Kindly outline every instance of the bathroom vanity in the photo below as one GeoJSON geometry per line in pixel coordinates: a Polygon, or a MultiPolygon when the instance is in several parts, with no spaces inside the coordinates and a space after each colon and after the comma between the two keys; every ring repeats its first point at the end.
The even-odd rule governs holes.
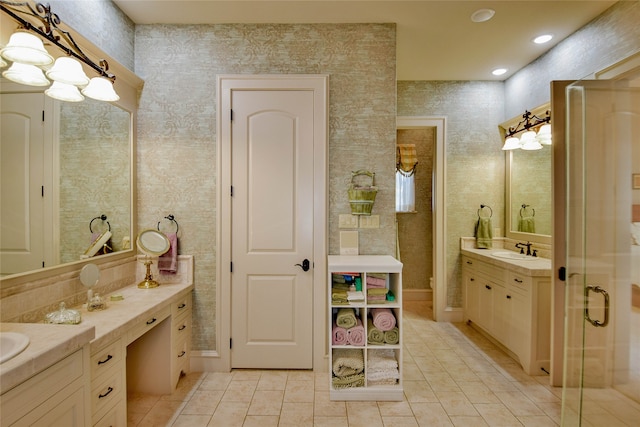
{"type": "Polygon", "coordinates": [[[127,392],[142,392],[156,394],[170,394],[175,388],[181,375],[189,371],[193,277],[193,257],[180,256],[182,266],[189,272],[174,283],[163,283],[155,289],[139,289],[135,283],[116,291],[123,299],[112,302],[106,294],[107,310],[87,312],[86,306],[73,308],[81,312],[82,322],[77,325],[53,325],[37,323],[0,323],[0,330],[23,333],[29,337],[30,343],[23,352],[0,365],[0,381],[2,393],[0,397],[1,425],[17,425],[114,426],[126,426],[127,420],[126,410],[127,392]]]}
{"type": "Polygon", "coordinates": [[[504,258],[510,253],[502,249],[479,249],[462,247],[461,252],[464,307],[464,320],[495,342],[513,358],[518,361],[527,375],[543,375],[549,372],[551,324],[551,263],[549,259],[528,257],[521,259],[504,258]]]}

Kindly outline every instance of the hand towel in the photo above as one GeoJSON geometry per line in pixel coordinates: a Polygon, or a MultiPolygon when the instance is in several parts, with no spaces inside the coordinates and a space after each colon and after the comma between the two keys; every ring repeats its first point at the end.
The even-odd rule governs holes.
{"type": "Polygon", "coordinates": [[[475,232],[476,244],[477,248],[482,249],[488,249],[492,248],[492,240],[493,234],[491,220],[490,218],[478,218],[475,228],[475,232]]]}
{"type": "Polygon", "coordinates": [[[354,309],[350,308],[340,308],[337,313],[336,320],[337,325],[346,329],[353,327],[357,323],[355,314],[354,309]]]}
{"type": "Polygon", "coordinates": [[[531,233],[535,233],[535,221],[533,217],[529,216],[527,217],[520,217],[518,223],[518,231],[523,232],[531,233]]]}
{"type": "Polygon", "coordinates": [[[170,243],[170,247],[168,251],[164,254],[158,258],[158,269],[161,274],[176,274],[178,264],[177,260],[178,254],[178,242],[177,233],[166,233],[167,239],[168,237],[170,243]]]}
{"type": "Polygon", "coordinates": [[[398,362],[397,362],[394,349],[377,349],[368,352],[367,359],[367,366],[369,370],[374,369],[381,369],[398,368],[398,362]]]}
{"type": "Polygon", "coordinates": [[[358,317],[356,326],[353,327],[346,330],[347,338],[347,342],[352,345],[357,346],[365,346],[365,332],[364,327],[361,320],[358,317]]]}
{"type": "Polygon", "coordinates": [[[347,330],[341,327],[337,326],[334,321],[332,329],[332,341],[333,345],[347,345],[348,341],[347,336],[347,330]]]}
{"type": "Polygon", "coordinates": [[[372,318],[367,318],[367,340],[368,344],[373,345],[384,345],[384,333],[374,326],[372,318]]]}
{"type": "Polygon", "coordinates": [[[340,348],[332,349],[332,370],[335,375],[339,377],[344,377],[361,373],[364,371],[364,363],[363,350],[359,349],[340,348]]]}
{"type": "Polygon", "coordinates": [[[388,308],[375,308],[371,310],[371,317],[373,321],[374,326],[383,332],[388,331],[392,329],[396,326],[396,319],[392,311],[388,308]]]}
{"type": "Polygon", "coordinates": [[[343,289],[332,288],[332,303],[335,304],[348,303],[348,298],[347,300],[348,295],[347,290],[343,289]]]}
{"type": "Polygon", "coordinates": [[[366,282],[368,289],[369,287],[382,288],[386,287],[386,280],[379,278],[368,276],[367,277],[366,282]]]}
{"type": "Polygon", "coordinates": [[[332,377],[332,385],[334,389],[341,389],[355,387],[364,387],[364,373],[357,374],[344,377],[332,377]]]}
{"type": "Polygon", "coordinates": [[[398,344],[399,342],[399,331],[397,327],[394,327],[393,329],[384,332],[384,340],[385,344],[394,345],[398,344]]]}

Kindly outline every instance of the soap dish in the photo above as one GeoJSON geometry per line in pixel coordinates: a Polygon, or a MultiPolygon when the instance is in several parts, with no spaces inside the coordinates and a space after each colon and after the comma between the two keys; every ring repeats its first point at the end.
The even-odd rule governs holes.
{"type": "Polygon", "coordinates": [[[67,309],[65,303],[61,302],[59,307],[60,309],[51,313],[47,314],[45,318],[45,322],[51,324],[79,324],[81,321],[81,315],[79,311],[71,309],[67,309]]]}

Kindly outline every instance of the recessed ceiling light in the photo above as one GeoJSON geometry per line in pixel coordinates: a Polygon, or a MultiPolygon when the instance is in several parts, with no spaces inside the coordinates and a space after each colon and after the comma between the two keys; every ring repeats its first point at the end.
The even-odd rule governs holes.
{"type": "Polygon", "coordinates": [[[485,22],[489,20],[494,16],[495,12],[495,10],[491,9],[480,9],[476,11],[470,16],[472,21],[477,23],[481,22],[485,22]]]}
{"type": "Polygon", "coordinates": [[[505,74],[508,70],[505,68],[496,68],[498,69],[494,69],[492,72],[493,75],[498,76],[505,74]]]}
{"type": "Polygon", "coordinates": [[[546,34],[544,35],[540,35],[533,39],[533,42],[537,44],[542,44],[546,43],[552,39],[553,37],[554,36],[550,34],[546,34]]]}

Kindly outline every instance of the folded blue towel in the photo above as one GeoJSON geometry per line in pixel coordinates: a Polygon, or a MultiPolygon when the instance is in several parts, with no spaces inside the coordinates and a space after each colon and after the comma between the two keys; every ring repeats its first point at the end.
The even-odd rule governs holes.
{"type": "Polygon", "coordinates": [[[475,232],[476,244],[477,248],[484,249],[488,249],[492,248],[492,226],[490,218],[478,218],[475,228],[475,232]]]}

